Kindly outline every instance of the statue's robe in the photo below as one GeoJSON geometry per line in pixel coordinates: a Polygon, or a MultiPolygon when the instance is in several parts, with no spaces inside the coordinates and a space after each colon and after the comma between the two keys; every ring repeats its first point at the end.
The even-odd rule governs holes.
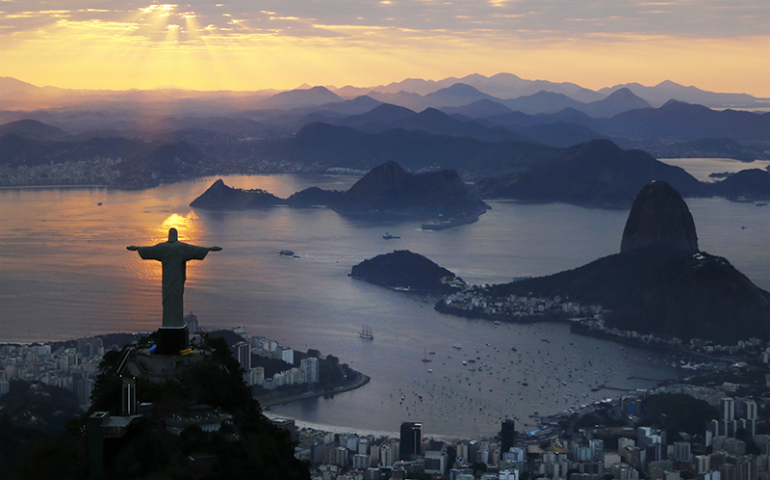
{"type": "Polygon", "coordinates": [[[170,241],[147,247],[139,247],[137,251],[142,259],[150,259],[162,261],[162,293],[163,315],[162,328],[184,328],[183,314],[184,310],[183,305],[184,284],[186,280],[186,262],[190,260],[203,260],[209,251],[208,247],[196,246],[177,241],[170,241]]]}

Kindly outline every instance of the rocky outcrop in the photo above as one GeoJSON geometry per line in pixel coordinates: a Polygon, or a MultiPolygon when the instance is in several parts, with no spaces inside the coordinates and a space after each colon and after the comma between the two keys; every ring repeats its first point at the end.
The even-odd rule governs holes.
{"type": "Polygon", "coordinates": [[[626,253],[637,249],[650,248],[662,248],[685,254],[692,254],[699,251],[697,236],[693,219],[686,204],[679,193],[663,181],[653,181],[645,186],[637,196],[633,204],[626,223],[621,244],[621,253],[626,253]]]}
{"type": "Polygon", "coordinates": [[[336,207],[337,211],[344,214],[408,215],[426,219],[442,218],[447,219],[459,216],[477,216],[485,212],[490,207],[474,195],[454,169],[416,174],[409,173],[395,162],[388,162],[373,169],[346,192],[336,207]]]}
{"type": "Polygon", "coordinates": [[[512,294],[519,296],[560,297],[587,304],[601,305],[610,310],[605,319],[606,325],[640,333],[677,337],[686,341],[692,338],[701,338],[726,346],[751,337],[770,338],[770,293],[756,286],[724,258],[699,251],[695,226],[686,204],[678,193],[665,183],[657,181],[645,186],[635,200],[624,231],[621,253],[601,258],[578,268],[543,277],[489,287],[492,297],[505,298],[512,294]]]}
{"type": "Polygon", "coordinates": [[[261,189],[247,190],[230,187],[225,184],[222,179],[218,179],[201,195],[192,202],[190,206],[194,207],[214,209],[244,209],[264,207],[282,204],[287,202],[261,189]]]}

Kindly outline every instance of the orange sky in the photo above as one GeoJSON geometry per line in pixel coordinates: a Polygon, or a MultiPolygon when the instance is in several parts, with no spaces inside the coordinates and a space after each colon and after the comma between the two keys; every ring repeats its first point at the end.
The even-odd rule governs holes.
{"type": "Polygon", "coordinates": [[[372,86],[415,77],[437,80],[449,76],[511,72],[523,78],[573,82],[594,89],[632,81],[652,86],[666,79],[712,91],[743,92],[770,98],[770,2],[739,0],[604,1],[600,0],[468,0],[448,1],[418,0],[362,2],[358,0],[300,0],[296,2],[239,0],[228,3],[159,4],[108,0],[0,0],[0,76],[11,76],[39,86],[119,90],[174,86],[202,90],[229,90],[290,89],[302,84],[372,86]]]}

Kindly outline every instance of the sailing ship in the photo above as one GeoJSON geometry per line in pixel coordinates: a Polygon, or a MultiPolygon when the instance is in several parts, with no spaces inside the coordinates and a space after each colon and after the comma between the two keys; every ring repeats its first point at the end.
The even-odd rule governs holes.
{"type": "Polygon", "coordinates": [[[361,332],[359,334],[362,339],[373,340],[374,338],[371,326],[365,325],[362,328],[361,332]]]}

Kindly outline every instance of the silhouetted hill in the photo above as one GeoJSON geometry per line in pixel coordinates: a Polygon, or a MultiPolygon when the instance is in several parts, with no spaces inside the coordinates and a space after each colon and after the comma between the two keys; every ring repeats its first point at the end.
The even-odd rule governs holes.
{"type": "Polygon", "coordinates": [[[441,107],[455,107],[469,104],[476,101],[485,99],[492,100],[496,100],[495,98],[487,94],[481,92],[475,88],[469,85],[460,83],[455,84],[428,94],[423,97],[423,102],[426,107],[440,108],[441,107]]]}
{"type": "Polygon", "coordinates": [[[322,111],[326,111],[343,115],[355,115],[367,112],[382,104],[383,103],[366,95],[362,95],[352,99],[341,101],[336,101],[332,103],[321,105],[322,111]]]}
{"type": "Polygon", "coordinates": [[[684,218],[691,216],[679,194],[661,181],[644,188],[635,201],[626,225],[621,253],[602,258],[578,268],[548,276],[490,287],[495,296],[524,295],[569,297],[573,301],[603,306],[612,310],[605,322],[610,327],[676,337],[681,339],[700,338],[728,345],[749,337],[770,338],[770,293],[757,287],[723,258],[697,251],[697,240],[694,227],[677,225],[684,218]]]}
{"type": "Polygon", "coordinates": [[[634,83],[616,86],[599,90],[599,94],[608,95],[617,90],[626,88],[656,107],[660,106],[673,99],[684,102],[703,105],[714,108],[720,108],[738,105],[749,106],[756,103],[757,99],[751,95],[736,93],[720,93],[704,91],[693,86],[688,87],[666,80],[657,85],[649,87],[634,83]]]}
{"type": "Polygon", "coordinates": [[[24,119],[0,125],[0,137],[13,133],[22,137],[43,140],[60,139],[68,133],[61,129],[36,120],[24,119]]]}
{"type": "Polygon", "coordinates": [[[756,169],[746,169],[731,175],[721,181],[706,185],[706,191],[712,195],[718,196],[734,200],[738,199],[745,200],[766,200],[770,199],[770,173],[764,170],[756,169]]]}
{"type": "Polygon", "coordinates": [[[424,106],[423,98],[421,95],[404,91],[394,92],[387,92],[367,91],[367,95],[374,99],[382,102],[400,106],[414,110],[421,110],[424,106]]]}
{"type": "Polygon", "coordinates": [[[573,99],[561,93],[555,93],[548,91],[541,91],[532,95],[506,100],[501,103],[512,110],[532,115],[542,113],[544,114],[555,113],[569,107],[578,109],[586,104],[573,99]]]}
{"type": "Polygon", "coordinates": [[[465,285],[464,281],[451,272],[425,257],[407,250],[397,250],[390,253],[379,255],[353,266],[351,272],[352,277],[377,285],[400,290],[412,291],[422,293],[450,293],[465,285]]]}
{"type": "Polygon", "coordinates": [[[373,169],[351,187],[343,196],[340,203],[334,209],[343,214],[368,215],[408,215],[428,219],[433,219],[442,216],[446,219],[461,216],[477,217],[485,212],[489,207],[472,193],[454,170],[447,170],[417,174],[410,173],[394,162],[388,162],[373,169]]]}
{"type": "Polygon", "coordinates": [[[392,125],[404,121],[417,115],[413,110],[395,105],[383,103],[369,111],[358,115],[353,115],[334,122],[338,125],[357,129],[358,130],[370,132],[378,132],[386,130],[392,125]]]}
{"type": "Polygon", "coordinates": [[[103,158],[121,159],[125,161],[134,159],[147,155],[152,147],[144,142],[130,139],[110,137],[100,138],[90,138],[84,141],[52,141],[24,138],[14,133],[10,133],[0,138],[0,163],[15,167],[23,163],[28,166],[51,163],[73,162],[103,158]]]}
{"type": "Polygon", "coordinates": [[[582,125],[573,123],[558,122],[554,123],[536,125],[528,127],[518,128],[517,131],[526,137],[545,145],[560,148],[565,148],[594,140],[606,139],[606,137],[582,125]]]}
{"type": "Polygon", "coordinates": [[[420,130],[437,135],[465,136],[488,142],[519,141],[528,141],[526,137],[503,128],[489,128],[470,120],[466,121],[451,117],[445,113],[433,108],[429,108],[416,115],[402,120],[396,124],[389,125],[392,129],[398,127],[410,130],[420,130]]]}
{"type": "Polygon", "coordinates": [[[497,142],[517,140],[526,141],[526,137],[500,127],[488,127],[475,122],[468,118],[458,118],[458,115],[450,116],[439,110],[432,108],[428,108],[418,114],[406,108],[387,104],[383,104],[367,113],[327,122],[338,125],[351,127],[361,131],[372,133],[380,133],[391,129],[402,128],[408,130],[419,130],[436,135],[464,136],[490,142],[497,142]]]}
{"type": "Polygon", "coordinates": [[[770,115],[734,110],[716,111],[703,106],[671,100],[658,109],[642,109],[623,112],[603,122],[603,133],[628,138],[647,138],[672,139],[680,141],[688,141],[706,138],[718,138],[728,136],[739,141],[758,142],[765,142],[770,134],[770,115]]]}
{"type": "Polygon", "coordinates": [[[121,175],[113,185],[122,188],[147,188],[159,185],[161,183],[169,183],[214,172],[216,167],[216,161],[202,153],[196,148],[185,142],[179,142],[174,144],[162,145],[154,149],[149,156],[133,162],[123,162],[120,167],[121,175]]]}
{"type": "Polygon", "coordinates": [[[687,195],[695,195],[701,192],[701,184],[681,168],[669,166],[638,150],[623,150],[608,140],[596,140],[559,151],[550,161],[534,166],[527,173],[484,179],[476,184],[485,198],[509,198],[530,202],[560,202],[601,207],[625,207],[631,204],[637,192],[648,182],[658,179],[668,182],[687,195]]]}
{"type": "Polygon", "coordinates": [[[218,179],[201,195],[191,202],[189,206],[210,209],[247,209],[286,204],[286,201],[275,196],[266,191],[260,189],[248,190],[232,188],[224,184],[223,179],[218,179]]]}
{"type": "Polygon", "coordinates": [[[587,114],[592,117],[611,117],[615,115],[626,111],[644,108],[652,108],[650,104],[641,98],[633,94],[628,88],[623,88],[615,91],[606,98],[601,100],[589,103],[575,108],[582,112],[587,114]]]}
{"type": "Polygon", "coordinates": [[[203,163],[207,158],[200,151],[185,142],[179,142],[174,144],[162,145],[156,148],[151,154],[149,158],[149,165],[151,165],[155,172],[165,177],[170,177],[187,173],[192,173],[191,165],[203,163]]]}
{"type": "Polygon", "coordinates": [[[545,114],[531,115],[520,112],[514,112],[509,114],[497,115],[478,120],[481,123],[488,126],[501,126],[520,133],[524,131],[523,129],[528,127],[561,123],[569,123],[578,125],[600,133],[604,129],[599,121],[571,107],[569,107],[552,114],[545,114]]]}
{"type": "MultiPolygon", "coordinates": [[[[767,150],[770,127],[770,113],[759,114],[754,112],[731,110],[718,111],[699,105],[694,105],[676,101],[671,101],[658,108],[640,108],[624,111],[608,118],[592,118],[581,111],[586,105],[566,108],[555,113],[534,115],[520,112],[491,116],[478,121],[487,126],[501,126],[526,135],[523,128],[539,125],[561,122],[578,124],[606,137],[629,144],[641,145],[645,149],[652,149],[666,156],[667,152],[686,157],[697,157],[706,152],[705,156],[714,157],[714,153],[707,153],[710,145],[698,144],[688,145],[687,142],[697,142],[706,139],[729,138],[744,144],[751,151],[740,159],[748,159],[755,154],[758,159],[767,150]]],[[[730,158],[733,151],[726,144],[719,150],[730,158]]],[[[629,103],[628,108],[635,106],[629,103]]]]}
{"type": "Polygon", "coordinates": [[[15,133],[9,133],[0,138],[0,162],[11,167],[15,167],[28,160],[31,165],[38,163],[43,163],[46,156],[45,152],[46,148],[44,143],[31,139],[22,137],[15,133]]]}
{"type": "Polygon", "coordinates": [[[542,156],[552,152],[552,148],[525,142],[485,142],[471,138],[433,135],[420,131],[410,131],[398,128],[375,134],[364,133],[348,128],[319,123],[311,123],[302,128],[291,141],[264,146],[263,154],[323,165],[367,170],[389,161],[394,161],[411,170],[430,168],[450,168],[465,172],[507,172],[519,170],[539,161],[542,156]]]}
{"type": "Polygon", "coordinates": [[[286,201],[289,206],[294,207],[328,206],[333,207],[337,205],[341,202],[344,192],[336,190],[324,190],[317,187],[309,187],[290,196],[286,201]]]}
{"type": "Polygon", "coordinates": [[[309,89],[293,90],[279,93],[271,97],[265,99],[259,102],[260,108],[282,109],[315,106],[336,102],[342,102],[343,99],[326,88],[321,86],[317,86],[309,89]]]}
{"type": "Polygon", "coordinates": [[[449,115],[460,114],[473,119],[482,118],[510,113],[512,113],[512,110],[501,103],[497,101],[489,99],[481,99],[466,105],[455,107],[446,107],[440,108],[441,111],[449,115]]]}

